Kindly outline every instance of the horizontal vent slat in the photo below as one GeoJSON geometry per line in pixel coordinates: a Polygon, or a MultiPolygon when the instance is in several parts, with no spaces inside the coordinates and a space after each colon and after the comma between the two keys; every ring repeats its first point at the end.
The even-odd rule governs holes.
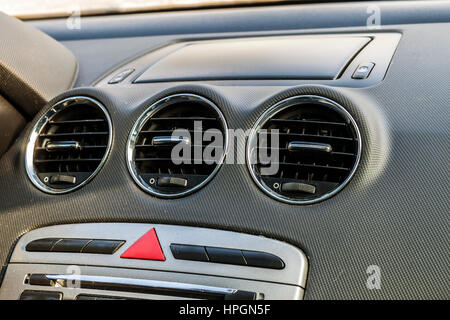
{"type": "Polygon", "coordinates": [[[217,118],[205,117],[160,117],[156,118],[157,117],[149,119],[149,121],[155,122],[160,121],[217,121],[217,118]]]}
{"type": "Polygon", "coordinates": [[[103,159],[99,158],[88,158],[84,159],[35,159],[34,162],[36,164],[55,163],[65,163],[84,162],[99,162],[103,159]]]}
{"type": "Polygon", "coordinates": [[[208,174],[204,174],[184,173],[170,173],[172,174],[164,173],[144,173],[140,176],[147,178],[147,177],[151,177],[157,179],[161,177],[161,178],[165,178],[169,176],[172,177],[176,177],[183,178],[189,180],[202,180],[206,179],[209,175],[208,174]]]}
{"type": "MultiPolygon", "coordinates": [[[[163,134],[172,135],[172,134],[174,130],[143,130],[139,132],[141,133],[139,134],[163,134]]],[[[204,133],[204,131],[202,130],[195,130],[187,129],[183,129],[181,130],[185,130],[191,134],[198,133],[204,133]]]]}
{"type": "MultiPolygon", "coordinates": [[[[263,150],[267,150],[274,151],[278,150],[281,152],[293,152],[287,148],[282,148],[264,147],[257,147],[256,150],[262,149],[263,150]]],[[[357,155],[353,153],[341,152],[336,152],[332,151],[332,152],[326,154],[333,155],[350,157],[354,157],[357,155]]],[[[308,153],[312,153],[315,151],[301,151],[300,154],[308,153]]],[[[318,157],[324,155],[317,154],[318,157]]]]}
{"type": "Polygon", "coordinates": [[[342,167],[326,166],[320,165],[296,163],[280,162],[273,162],[272,165],[285,166],[289,166],[303,168],[319,169],[328,170],[335,170],[342,171],[346,172],[351,170],[348,168],[342,167]]]}
{"type": "Polygon", "coordinates": [[[47,138],[62,137],[72,137],[72,136],[76,137],[81,136],[79,137],[86,136],[100,136],[109,135],[109,132],[73,132],[71,133],[50,133],[40,134],[39,137],[47,138]]]}
{"type": "MultiPolygon", "coordinates": [[[[140,149],[144,149],[148,148],[150,149],[167,148],[172,148],[175,146],[173,145],[156,145],[147,144],[143,145],[136,145],[135,148],[140,149]]],[[[203,148],[207,146],[208,145],[188,145],[188,146],[193,148],[198,147],[196,148],[200,147],[203,148]]]]}
{"type": "Polygon", "coordinates": [[[326,121],[310,120],[305,120],[285,119],[270,119],[269,121],[273,123],[287,124],[304,125],[308,125],[327,126],[340,127],[344,127],[348,126],[348,124],[344,122],[330,122],[326,121]]]}
{"type": "MultiPolygon", "coordinates": [[[[106,149],[107,147],[107,145],[97,145],[99,146],[93,145],[85,145],[81,147],[82,149],[80,150],[93,150],[106,149]]],[[[44,147],[38,147],[34,149],[38,151],[46,151],[46,148],[44,147]]],[[[52,153],[61,152],[69,152],[66,150],[63,150],[59,151],[52,151],[52,153]]],[[[76,150],[72,152],[79,152],[76,150]]]]}
{"type": "MultiPolygon", "coordinates": [[[[274,135],[279,135],[280,137],[287,138],[291,137],[293,141],[294,140],[297,140],[303,138],[308,138],[319,139],[335,141],[351,142],[355,140],[354,139],[350,137],[333,136],[319,135],[309,134],[293,133],[289,133],[281,132],[277,133],[273,132],[273,133],[269,130],[267,135],[268,137],[273,134],[274,135]]],[[[261,131],[259,131],[258,134],[261,134],[261,131]]]]}
{"type": "MultiPolygon", "coordinates": [[[[138,162],[162,162],[173,163],[173,160],[170,158],[136,158],[135,161],[138,162]]],[[[193,164],[197,164],[193,162],[202,162],[197,165],[207,165],[204,161],[207,159],[192,159],[194,158],[190,159],[192,165],[193,164]]],[[[213,164],[215,164],[214,162],[213,164]]]]}
{"type": "Polygon", "coordinates": [[[102,119],[82,119],[78,120],[64,120],[52,121],[54,120],[49,121],[49,124],[56,125],[78,125],[91,124],[106,123],[106,120],[102,119]]]}

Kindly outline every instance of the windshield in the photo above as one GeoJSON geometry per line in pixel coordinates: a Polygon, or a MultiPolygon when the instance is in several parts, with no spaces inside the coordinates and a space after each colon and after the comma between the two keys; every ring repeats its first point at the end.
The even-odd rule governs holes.
{"type": "Polygon", "coordinates": [[[154,11],[172,9],[197,8],[203,7],[226,6],[259,3],[266,3],[282,1],[284,0],[184,0],[0,0],[0,10],[8,14],[23,19],[30,19],[52,17],[61,17],[73,15],[90,15],[110,13],[117,13],[147,11],[154,11]]]}

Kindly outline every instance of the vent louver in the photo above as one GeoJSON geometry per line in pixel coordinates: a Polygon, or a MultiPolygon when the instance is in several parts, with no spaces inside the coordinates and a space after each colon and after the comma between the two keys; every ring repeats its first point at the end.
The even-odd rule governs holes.
{"type": "Polygon", "coordinates": [[[253,179],[267,194],[281,201],[294,204],[308,204],[323,200],[330,197],[342,189],[354,174],[360,158],[361,144],[360,134],[355,122],[349,113],[341,106],[335,102],[326,98],[315,96],[297,96],[281,101],[267,110],[256,123],[249,138],[247,149],[247,155],[248,165],[253,179]]]}
{"type": "Polygon", "coordinates": [[[57,103],[44,114],[34,127],[27,146],[26,163],[27,172],[32,182],[41,190],[55,194],[69,192],[87,183],[100,169],[106,158],[110,148],[112,138],[111,127],[111,121],[105,108],[96,100],[86,97],[71,97],[57,103]]]}
{"type": "Polygon", "coordinates": [[[162,197],[170,198],[182,196],[190,193],[205,185],[214,175],[218,170],[224,158],[227,142],[227,125],[221,112],[212,102],[202,97],[192,94],[175,94],[160,100],[150,106],[137,121],[130,135],[128,143],[128,165],[131,175],[138,185],[151,194],[162,197]],[[216,141],[219,145],[209,158],[204,156],[205,148],[212,142],[204,142],[202,138],[206,131],[218,133],[222,138],[216,141]],[[177,158],[172,156],[172,150],[184,144],[185,152],[176,153],[181,157],[177,158]],[[178,134],[180,129],[182,134],[178,134]]]}

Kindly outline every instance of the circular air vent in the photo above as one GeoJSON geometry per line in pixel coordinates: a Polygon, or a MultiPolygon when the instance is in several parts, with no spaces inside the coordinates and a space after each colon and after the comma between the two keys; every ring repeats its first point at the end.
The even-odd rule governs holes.
{"type": "Polygon", "coordinates": [[[342,189],[354,174],[360,159],[361,143],[360,135],[357,125],[349,113],[341,106],[335,102],[324,97],[305,95],[288,98],[269,108],[258,120],[254,127],[248,140],[247,151],[247,162],[253,179],[265,192],[274,198],[281,201],[294,204],[308,204],[323,200],[332,196],[342,189]]]}
{"type": "Polygon", "coordinates": [[[221,112],[212,102],[202,97],[192,94],[175,94],[162,99],[150,106],[137,121],[129,137],[127,155],[129,170],[136,183],[146,191],[157,196],[169,198],[182,196],[197,190],[206,184],[218,170],[225,156],[227,143],[227,125],[221,112]]]}
{"type": "Polygon", "coordinates": [[[65,193],[80,187],[88,182],[100,169],[108,155],[112,139],[112,126],[110,118],[105,108],[96,100],[86,97],[77,96],[65,99],[52,106],[39,120],[33,129],[26,150],[26,167],[28,175],[33,183],[40,189],[46,192],[54,194],[65,193]]]}

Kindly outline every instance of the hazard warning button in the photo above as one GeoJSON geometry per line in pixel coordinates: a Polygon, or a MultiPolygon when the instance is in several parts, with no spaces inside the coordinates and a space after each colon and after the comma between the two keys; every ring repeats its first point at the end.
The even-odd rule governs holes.
{"type": "Polygon", "coordinates": [[[152,228],[125,251],[121,256],[121,258],[134,259],[152,260],[165,261],[165,257],[161,248],[156,232],[154,228],[152,228]]]}

